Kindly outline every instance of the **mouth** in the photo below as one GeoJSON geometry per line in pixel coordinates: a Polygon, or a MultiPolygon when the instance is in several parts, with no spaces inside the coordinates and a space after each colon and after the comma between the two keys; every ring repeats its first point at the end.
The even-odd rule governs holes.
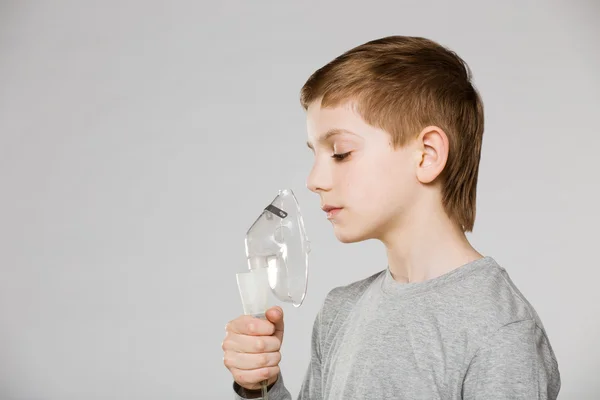
{"type": "Polygon", "coordinates": [[[330,219],[336,216],[343,208],[341,207],[334,206],[328,205],[326,205],[322,207],[322,210],[327,213],[327,218],[330,219]]]}

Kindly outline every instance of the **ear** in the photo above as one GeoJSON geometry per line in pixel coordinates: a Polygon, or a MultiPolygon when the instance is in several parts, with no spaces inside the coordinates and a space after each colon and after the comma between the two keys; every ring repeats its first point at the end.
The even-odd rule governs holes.
{"type": "Polygon", "coordinates": [[[449,150],[449,141],[447,136],[443,130],[436,126],[428,126],[422,130],[417,139],[419,154],[419,162],[417,166],[417,177],[420,182],[425,184],[433,182],[442,172],[447,162],[449,150]]]}

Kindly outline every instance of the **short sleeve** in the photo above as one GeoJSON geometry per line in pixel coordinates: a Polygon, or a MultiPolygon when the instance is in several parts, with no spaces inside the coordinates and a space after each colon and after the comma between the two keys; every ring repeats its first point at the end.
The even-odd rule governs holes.
{"type": "Polygon", "coordinates": [[[538,326],[534,320],[524,320],[505,325],[495,332],[476,353],[469,366],[463,384],[463,400],[483,400],[507,399],[524,400],[556,400],[561,386],[561,380],[557,361],[551,345],[544,330],[538,326]]]}

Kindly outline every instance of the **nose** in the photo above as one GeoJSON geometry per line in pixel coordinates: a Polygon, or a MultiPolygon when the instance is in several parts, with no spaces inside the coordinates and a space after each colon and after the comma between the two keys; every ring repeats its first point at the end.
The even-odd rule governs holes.
{"type": "Polygon", "coordinates": [[[331,171],[325,166],[316,159],[307,179],[306,185],[309,190],[315,193],[323,191],[328,191],[331,189],[332,183],[331,171]]]}

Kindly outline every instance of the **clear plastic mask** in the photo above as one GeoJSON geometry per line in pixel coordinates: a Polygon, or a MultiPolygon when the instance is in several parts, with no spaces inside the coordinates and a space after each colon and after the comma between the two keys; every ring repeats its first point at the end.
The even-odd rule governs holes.
{"type": "Polygon", "coordinates": [[[284,188],[262,212],[246,233],[245,243],[247,260],[249,269],[254,270],[265,268],[269,287],[276,298],[281,301],[291,303],[297,308],[301,305],[306,295],[308,276],[308,256],[310,252],[310,243],[307,237],[298,202],[292,190],[284,188]]]}

